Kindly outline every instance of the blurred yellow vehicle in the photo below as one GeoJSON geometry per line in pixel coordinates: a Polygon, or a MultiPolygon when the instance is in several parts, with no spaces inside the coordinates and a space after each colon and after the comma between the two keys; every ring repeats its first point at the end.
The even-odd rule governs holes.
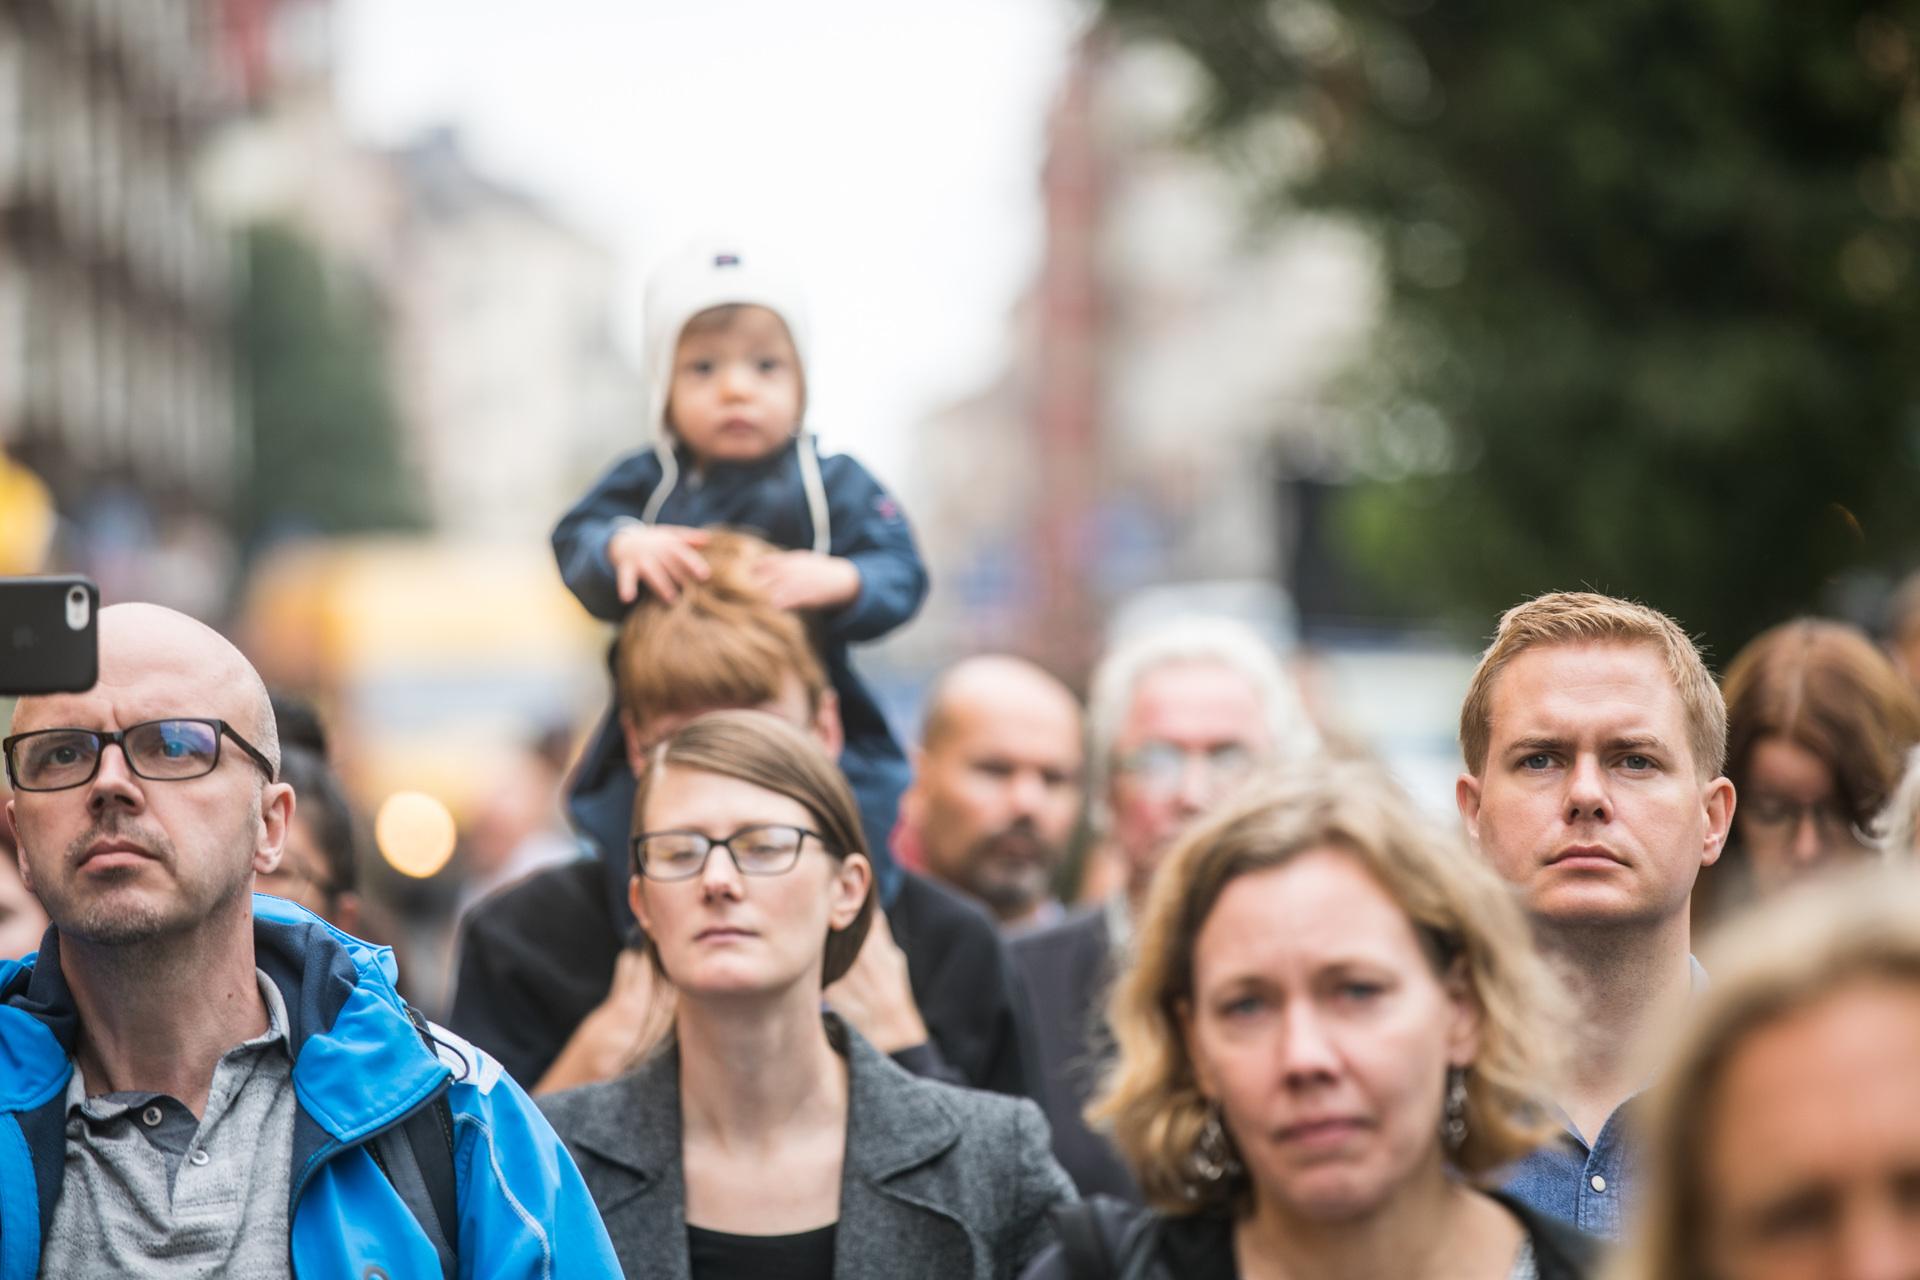
{"type": "Polygon", "coordinates": [[[250,576],[237,628],[240,641],[271,686],[309,696],[322,709],[337,767],[368,813],[395,791],[421,791],[441,799],[458,819],[464,819],[493,770],[536,731],[562,723],[581,730],[608,698],[605,656],[609,630],[590,618],[566,590],[544,546],[457,543],[427,538],[363,538],[288,545],[263,556],[250,576]]]}

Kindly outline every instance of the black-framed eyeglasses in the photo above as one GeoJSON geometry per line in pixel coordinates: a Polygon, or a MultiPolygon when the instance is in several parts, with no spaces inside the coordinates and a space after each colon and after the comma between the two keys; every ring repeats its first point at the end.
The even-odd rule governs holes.
{"type": "Polygon", "coordinates": [[[635,870],[649,880],[669,882],[690,879],[702,874],[713,848],[725,848],[739,873],[745,876],[776,876],[794,869],[809,837],[825,847],[825,838],[809,829],[784,825],[764,824],[745,827],[720,840],[695,831],[671,830],[634,835],[630,844],[635,870]]]}
{"type": "Polygon", "coordinates": [[[1749,841],[1758,836],[1762,843],[1776,843],[1791,839],[1798,833],[1803,822],[1811,820],[1822,845],[1849,844],[1863,846],[1872,843],[1870,834],[1857,825],[1843,808],[1831,802],[1801,803],[1766,793],[1760,793],[1742,803],[1737,810],[1737,817],[1749,841]]]}
{"type": "Polygon", "coordinates": [[[119,745],[132,774],[148,780],[186,780],[210,774],[219,764],[222,737],[231,738],[272,782],[276,770],[266,756],[221,718],[170,718],[139,723],[114,732],[72,728],[44,729],[11,736],[1,742],[8,775],[15,789],[25,792],[57,791],[85,785],[96,776],[106,746],[119,745]]]}

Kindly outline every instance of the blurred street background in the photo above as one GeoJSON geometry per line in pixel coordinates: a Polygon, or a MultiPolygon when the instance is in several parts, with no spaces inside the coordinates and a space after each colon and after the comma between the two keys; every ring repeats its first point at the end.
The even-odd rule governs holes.
{"type": "Polygon", "coordinates": [[[860,662],[909,736],[930,673],[982,649],[1027,653],[1078,687],[1114,631],[1187,608],[1243,616],[1280,646],[1330,732],[1383,757],[1436,812],[1450,809],[1459,694],[1500,609],[1531,592],[1586,585],[1647,601],[1695,630],[1716,662],[1793,612],[1822,611],[1880,632],[1891,587],[1920,561],[1920,4],[1550,7],[1505,0],[980,0],[936,6],[865,0],[0,0],[0,573],[89,572],[109,601],[155,599],[229,630],[275,686],[315,702],[357,804],[377,826],[367,886],[397,919],[431,1009],[451,920],[529,842],[563,840],[553,788],[605,696],[605,634],[562,589],[545,539],[555,519],[618,454],[647,444],[638,361],[641,288],[649,268],[695,233],[722,227],[777,244],[803,268],[814,316],[808,423],[902,494],[934,579],[925,613],[860,662]],[[452,840],[389,801],[417,792],[447,814],[452,840]]]}

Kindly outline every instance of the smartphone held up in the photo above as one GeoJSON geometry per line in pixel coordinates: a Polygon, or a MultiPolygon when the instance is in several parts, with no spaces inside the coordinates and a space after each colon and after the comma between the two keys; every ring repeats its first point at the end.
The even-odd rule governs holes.
{"type": "Polygon", "coordinates": [[[75,576],[0,577],[0,698],[90,690],[96,682],[98,667],[98,587],[87,578],[75,576]]]}

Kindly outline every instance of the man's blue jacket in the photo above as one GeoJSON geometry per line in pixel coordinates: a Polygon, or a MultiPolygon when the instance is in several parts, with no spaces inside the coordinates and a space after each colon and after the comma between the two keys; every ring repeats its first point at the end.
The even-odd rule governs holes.
{"type": "MultiPolygon", "coordinates": [[[[395,989],[392,953],[343,934],[298,906],[270,896],[254,896],[256,964],[278,987],[286,1004],[297,1106],[291,1159],[290,1270],[296,1277],[438,1278],[442,1271],[430,1238],[371,1155],[366,1141],[445,1095],[451,1110],[459,1231],[456,1249],[461,1277],[617,1278],[621,1273],[598,1214],[574,1164],[537,1108],[492,1059],[436,1027],[437,1053],[421,1038],[395,989]]],[[[0,1280],[28,1280],[39,1272],[41,1243],[63,1185],[66,1102],[78,1016],[58,962],[57,930],[37,958],[0,962],[0,1280]]]]}

